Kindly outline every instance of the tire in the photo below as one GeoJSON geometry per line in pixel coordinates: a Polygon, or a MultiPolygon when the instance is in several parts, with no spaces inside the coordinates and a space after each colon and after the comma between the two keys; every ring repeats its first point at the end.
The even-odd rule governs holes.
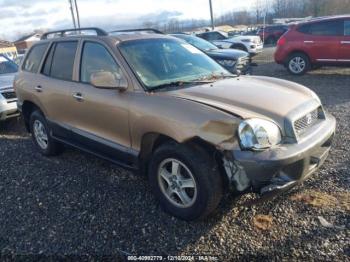
{"type": "Polygon", "coordinates": [[[311,67],[310,61],[307,55],[306,55],[302,53],[292,53],[287,60],[286,65],[287,70],[292,74],[295,75],[304,75],[311,67]]]}
{"type": "Polygon", "coordinates": [[[63,145],[60,143],[54,140],[51,136],[50,130],[48,125],[46,119],[40,111],[36,110],[31,113],[30,118],[30,133],[31,131],[33,141],[36,146],[37,150],[43,155],[48,156],[52,156],[60,154],[63,150],[63,145]]]}
{"type": "Polygon", "coordinates": [[[153,192],[159,201],[162,209],[174,216],[187,221],[201,219],[207,216],[216,209],[222,197],[223,191],[223,184],[222,179],[215,161],[208,156],[203,150],[190,148],[190,147],[173,143],[168,143],[159,147],[154,153],[150,162],[148,175],[150,184],[153,192]],[[193,186],[192,188],[188,182],[185,191],[188,198],[183,198],[188,200],[191,199],[191,203],[187,201],[187,207],[180,199],[179,187],[183,186],[183,184],[170,191],[174,192],[169,197],[166,193],[171,186],[161,175],[161,170],[164,171],[174,179],[174,175],[170,173],[174,170],[173,165],[174,161],[180,167],[176,177],[189,180],[192,180],[193,186]]]}

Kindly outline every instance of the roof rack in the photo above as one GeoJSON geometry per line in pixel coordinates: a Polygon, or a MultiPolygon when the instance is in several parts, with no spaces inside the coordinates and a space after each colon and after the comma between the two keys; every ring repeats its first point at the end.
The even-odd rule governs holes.
{"type": "Polygon", "coordinates": [[[51,35],[58,35],[58,37],[64,37],[67,32],[78,32],[77,35],[81,35],[82,34],[81,31],[95,31],[97,36],[106,36],[109,34],[103,30],[99,28],[93,27],[84,27],[86,28],[73,29],[69,29],[59,30],[47,32],[42,35],[41,40],[49,39],[48,38],[48,36],[51,35]]]}
{"type": "Polygon", "coordinates": [[[150,32],[158,34],[164,34],[164,33],[156,29],[150,28],[142,28],[138,29],[132,29],[118,30],[112,31],[108,33],[124,33],[141,32],[150,32]]]}

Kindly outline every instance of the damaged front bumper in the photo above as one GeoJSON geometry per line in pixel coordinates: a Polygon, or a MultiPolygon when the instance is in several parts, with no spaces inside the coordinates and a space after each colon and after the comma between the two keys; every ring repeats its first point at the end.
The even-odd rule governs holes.
{"type": "Polygon", "coordinates": [[[320,124],[314,132],[297,143],[293,144],[285,144],[269,150],[257,152],[249,151],[234,150],[230,161],[224,159],[224,165],[227,173],[231,171],[231,181],[235,184],[238,191],[242,191],[251,186],[256,191],[260,191],[261,194],[275,193],[287,190],[309,177],[314,172],[321,166],[327,157],[330,149],[335,131],[336,122],[333,116],[328,116],[326,121],[320,124]],[[228,167],[230,163],[235,168],[229,170],[228,167]]]}

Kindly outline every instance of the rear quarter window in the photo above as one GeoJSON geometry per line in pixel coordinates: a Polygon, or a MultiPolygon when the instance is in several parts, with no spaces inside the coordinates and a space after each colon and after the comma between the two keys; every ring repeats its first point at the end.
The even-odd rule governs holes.
{"type": "Polygon", "coordinates": [[[350,20],[346,20],[345,22],[344,20],[344,35],[346,36],[350,36],[350,20]]]}
{"type": "Polygon", "coordinates": [[[302,25],[296,30],[302,33],[307,34],[321,36],[338,36],[343,35],[343,28],[342,21],[340,20],[330,20],[332,21],[328,21],[316,22],[302,25]]]}
{"type": "Polygon", "coordinates": [[[48,43],[44,43],[46,44],[38,44],[32,47],[29,52],[23,64],[22,69],[29,72],[35,73],[37,72],[40,65],[41,61],[48,46],[48,43]]]}

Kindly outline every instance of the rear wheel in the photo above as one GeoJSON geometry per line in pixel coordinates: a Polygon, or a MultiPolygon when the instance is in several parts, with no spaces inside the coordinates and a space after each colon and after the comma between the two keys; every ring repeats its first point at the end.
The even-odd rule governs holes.
{"type": "Polygon", "coordinates": [[[39,111],[35,111],[31,114],[30,119],[30,129],[34,143],[41,154],[48,156],[56,155],[62,152],[63,147],[60,143],[56,141],[51,137],[49,128],[46,120],[42,113],[39,111]]]}
{"type": "Polygon", "coordinates": [[[186,220],[193,220],[202,218],[208,215],[216,208],[220,201],[222,196],[223,188],[221,176],[215,163],[206,153],[201,150],[196,150],[192,148],[174,143],[169,143],[161,146],[157,149],[152,157],[149,169],[149,179],[153,192],[158,199],[162,208],[167,212],[179,218],[186,220]]]}
{"type": "Polygon", "coordinates": [[[302,53],[295,53],[291,55],[290,56],[286,64],[289,72],[294,75],[302,75],[306,73],[310,68],[310,61],[308,57],[304,54],[302,53]]]}

